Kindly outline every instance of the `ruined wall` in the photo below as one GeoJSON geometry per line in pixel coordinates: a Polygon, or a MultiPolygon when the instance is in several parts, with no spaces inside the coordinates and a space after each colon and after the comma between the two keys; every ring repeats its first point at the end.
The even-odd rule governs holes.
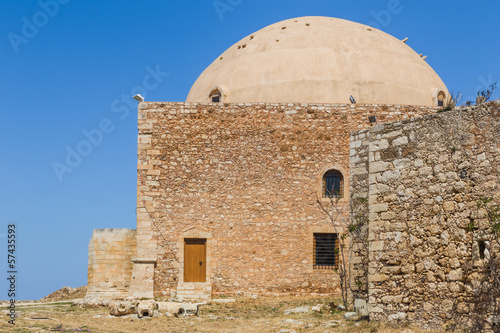
{"type": "Polygon", "coordinates": [[[124,298],[128,296],[128,293],[132,271],[132,258],[136,256],[136,231],[129,229],[94,229],[89,245],[88,274],[87,297],[116,298],[124,298]]]}
{"type": "Polygon", "coordinates": [[[313,232],[334,232],[332,225],[318,206],[316,199],[321,193],[323,173],[331,168],[342,171],[345,181],[345,197],[339,204],[347,216],[349,192],[349,132],[369,127],[368,116],[377,114],[379,121],[390,121],[433,113],[435,109],[424,107],[312,104],[209,104],[187,103],[151,103],[141,102],[139,108],[137,223],[138,257],[157,258],[154,274],[154,295],[166,295],[183,280],[183,238],[201,236],[207,239],[207,278],[215,291],[229,292],[243,290],[258,292],[330,292],[338,288],[336,271],[312,269],[313,232]]]}
{"type": "MultiPolygon", "coordinates": [[[[370,318],[376,320],[407,320],[420,323],[425,327],[473,325],[476,318],[487,319],[490,308],[478,304],[479,297],[486,297],[494,291],[488,280],[489,269],[485,258],[480,253],[480,242],[489,239],[484,232],[487,220],[485,211],[477,208],[477,200],[481,197],[495,197],[496,203],[500,202],[500,102],[496,101],[485,105],[398,122],[377,125],[353,134],[351,138],[351,167],[359,167],[358,171],[351,170],[351,191],[369,199],[368,211],[361,205],[353,207],[369,218],[368,233],[368,284],[370,318]],[[354,173],[363,174],[363,182],[358,182],[354,173]],[[369,185],[365,180],[368,175],[369,185]]],[[[499,251],[493,246],[490,251],[499,251]]]]}

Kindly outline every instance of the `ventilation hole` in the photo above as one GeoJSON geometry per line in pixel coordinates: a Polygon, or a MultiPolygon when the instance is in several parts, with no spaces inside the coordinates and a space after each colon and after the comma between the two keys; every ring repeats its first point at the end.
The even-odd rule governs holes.
{"type": "Polygon", "coordinates": [[[304,25],[309,26],[310,26],[310,23],[307,23],[304,25]]]}
{"type": "Polygon", "coordinates": [[[250,38],[250,40],[254,39],[254,35],[251,35],[250,38]]]}
{"type": "Polygon", "coordinates": [[[276,39],[276,42],[279,42],[279,39],[276,39]]]}
{"type": "Polygon", "coordinates": [[[241,45],[238,45],[238,49],[241,49],[241,45]]]}
{"type": "Polygon", "coordinates": [[[244,44],[243,43],[242,48],[246,48],[246,44],[244,44]]]}
{"type": "Polygon", "coordinates": [[[223,60],[223,57],[220,57],[220,60],[223,60]]]}
{"type": "Polygon", "coordinates": [[[282,30],[286,29],[286,26],[285,26],[281,28],[283,29],[282,30]]]}
{"type": "Polygon", "coordinates": [[[373,30],[369,28],[366,30],[371,31],[373,30]]]}

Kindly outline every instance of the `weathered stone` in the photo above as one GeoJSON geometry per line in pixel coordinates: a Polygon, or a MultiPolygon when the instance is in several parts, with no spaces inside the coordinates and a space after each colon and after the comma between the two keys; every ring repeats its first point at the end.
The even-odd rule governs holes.
{"type": "Polygon", "coordinates": [[[138,318],[141,318],[145,316],[152,317],[154,316],[154,310],[157,309],[157,305],[156,301],[152,300],[146,300],[144,301],[140,301],[138,305],[137,306],[137,312],[138,318]]]}
{"type": "Polygon", "coordinates": [[[285,310],[284,313],[286,315],[296,313],[307,313],[311,311],[311,307],[307,306],[302,306],[304,307],[300,307],[292,309],[285,310]]]}
{"type": "Polygon", "coordinates": [[[118,301],[114,301],[110,302],[108,307],[109,309],[110,315],[117,316],[123,316],[129,314],[137,313],[137,303],[139,302],[118,301]]]}
{"type": "Polygon", "coordinates": [[[350,321],[357,321],[361,319],[361,315],[356,312],[346,312],[343,316],[344,319],[350,321]]]}
{"type": "Polygon", "coordinates": [[[447,201],[443,203],[443,208],[445,211],[449,211],[450,212],[455,210],[455,202],[451,201],[447,201]]]}
{"type": "Polygon", "coordinates": [[[406,313],[401,312],[397,312],[399,313],[393,314],[388,316],[388,321],[393,321],[404,320],[406,317],[406,313]]]}
{"type": "Polygon", "coordinates": [[[322,311],[322,306],[323,306],[322,304],[318,304],[318,305],[312,307],[311,310],[314,312],[318,312],[318,313],[322,311]]]}
{"type": "Polygon", "coordinates": [[[369,281],[376,282],[382,282],[387,280],[388,278],[386,274],[374,274],[369,276],[369,281]]]}
{"type": "Polygon", "coordinates": [[[397,146],[404,145],[408,143],[408,137],[404,136],[393,140],[392,143],[393,146],[397,146]]]}
{"type": "Polygon", "coordinates": [[[451,281],[459,281],[463,279],[463,271],[460,267],[459,269],[450,271],[450,272],[448,275],[448,280],[451,281]]]}
{"type": "MultiPolygon", "coordinates": [[[[369,176],[367,183],[354,176],[351,180],[351,190],[366,194],[367,206],[351,204],[351,214],[364,214],[368,220],[368,235],[363,244],[356,247],[356,255],[366,254],[364,263],[356,257],[351,264],[356,273],[355,279],[368,275],[368,280],[363,295],[369,295],[370,320],[408,321],[429,328],[436,328],[459,322],[467,328],[475,314],[475,301],[480,293],[485,301],[496,292],[490,284],[483,261],[480,257],[477,239],[484,236],[486,212],[477,208],[476,198],[487,196],[498,198],[498,180],[500,169],[500,116],[500,100],[487,106],[472,107],[406,122],[385,123],[384,128],[376,133],[369,133],[368,139],[379,142],[381,138],[390,140],[392,146],[376,151],[356,151],[355,159],[368,161],[368,169],[379,172],[369,176]],[[410,138],[395,149],[395,141],[403,137],[410,138]],[[460,131],[454,130],[452,125],[460,122],[460,131]],[[383,192],[379,190],[380,184],[389,186],[383,192]],[[390,136],[397,131],[398,136],[390,136]],[[398,176],[393,171],[400,171],[398,176]]],[[[491,308],[481,307],[481,318],[494,318],[491,308]]],[[[481,256],[491,258],[490,243],[484,242],[481,256]]],[[[495,251],[500,251],[496,245],[495,251]]]]}

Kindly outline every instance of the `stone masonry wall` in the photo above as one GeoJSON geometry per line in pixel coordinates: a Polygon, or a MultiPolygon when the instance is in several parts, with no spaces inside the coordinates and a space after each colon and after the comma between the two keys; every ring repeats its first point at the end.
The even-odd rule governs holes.
{"type": "MultiPolygon", "coordinates": [[[[358,197],[369,199],[368,212],[365,205],[356,204],[351,209],[368,217],[368,246],[363,253],[368,252],[368,290],[370,318],[374,320],[406,320],[419,323],[426,327],[471,325],[475,315],[482,311],[477,304],[477,293],[482,290],[491,294],[488,283],[484,278],[489,269],[479,254],[479,243],[484,235],[477,230],[486,224],[485,211],[478,209],[477,200],[481,197],[493,197],[498,205],[500,201],[500,101],[495,101],[484,105],[427,116],[421,118],[377,125],[353,134],[351,138],[351,189],[358,197]]],[[[486,309],[480,316],[489,318],[486,309]]]]}
{"type": "Polygon", "coordinates": [[[366,245],[368,241],[369,201],[369,177],[368,169],[369,163],[368,159],[369,145],[368,134],[366,130],[352,133],[350,138],[351,142],[350,147],[350,203],[349,207],[350,211],[350,224],[356,228],[351,229],[349,254],[350,262],[350,286],[352,298],[368,299],[368,248],[366,245]]]}
{"type": "Polygon", "coordinates": [[[183,238],[198,237],[207,238],[207,278],[216,292],[235,292],[241,290],[260,292],[330,292],[338,289],[338,275],[334,270],[313,270],[313,233],[335,231],[315,200],[321,195],[323,173],[332,168],[342,171],[345,181],[345,198],[339,202],[347,218],[349,191],[349,133],[369,127],[368,116],[377,115],[379,121],[392,121],[433,113],[436,109],[424,107],[311,104],[217,104],[140,102],[139,108],[137,223],[138,257],[157,258],[154,274],[154,295],[167,295],[183,281],[183,238]]]}
{"type": "Polygon", "coordinates": [[[95,229],[89,244],[88,277],[87,293],[86,297],[95,297],[110,298],[114,299],[127,297],[129,288],[132,271],[132,259],[136,254],[136,231],[128,229],[95,229]]]}

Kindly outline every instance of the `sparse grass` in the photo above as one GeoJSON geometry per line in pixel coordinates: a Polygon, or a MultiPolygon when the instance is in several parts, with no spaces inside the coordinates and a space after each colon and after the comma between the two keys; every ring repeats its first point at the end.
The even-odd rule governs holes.
{"type": "MultiPolygon", "coordinates": [[[[202,306],[199,317],[187,317],[179,318],[163,316],[140,320],[135,318],[126,317],[108,318],[108,308],[87,309],[71,308],[69,304],[46,305],[21,309],[21,317],[16,319],[15,329],[5,321],[0,322],[0,332],[75,332],[88,330],[87,332],[245,332],[253,333],[260,332],[278,332],[282,329],[292,329],[298,332],[323,332],[390,333],[403,332],[406,327],[393,328],[381,323],[363,321],[358,323],[344,321],[342,318],[343,312],[328,310],[328,303],[333,302],[340,304],[339,298],[306,296],[258,297],[256,300],[242,297],[236,297],[236,303],[212,303],[202,306]],[[285,310],[303,306],[314,306],[318,304],[324,304],[323,311],[319,313],[303,313],[284,315],[285,310]],[[339,326],[327,326],[335,321],[341,321],[339,326]],[[49,320],[34,320],[29,318],[52,318],[49,320]],[[286,319],[292,319],[296,322],[285,322],[286,319]]],[[[414,333],[431,332],[409,327],[414,333]]]]}

